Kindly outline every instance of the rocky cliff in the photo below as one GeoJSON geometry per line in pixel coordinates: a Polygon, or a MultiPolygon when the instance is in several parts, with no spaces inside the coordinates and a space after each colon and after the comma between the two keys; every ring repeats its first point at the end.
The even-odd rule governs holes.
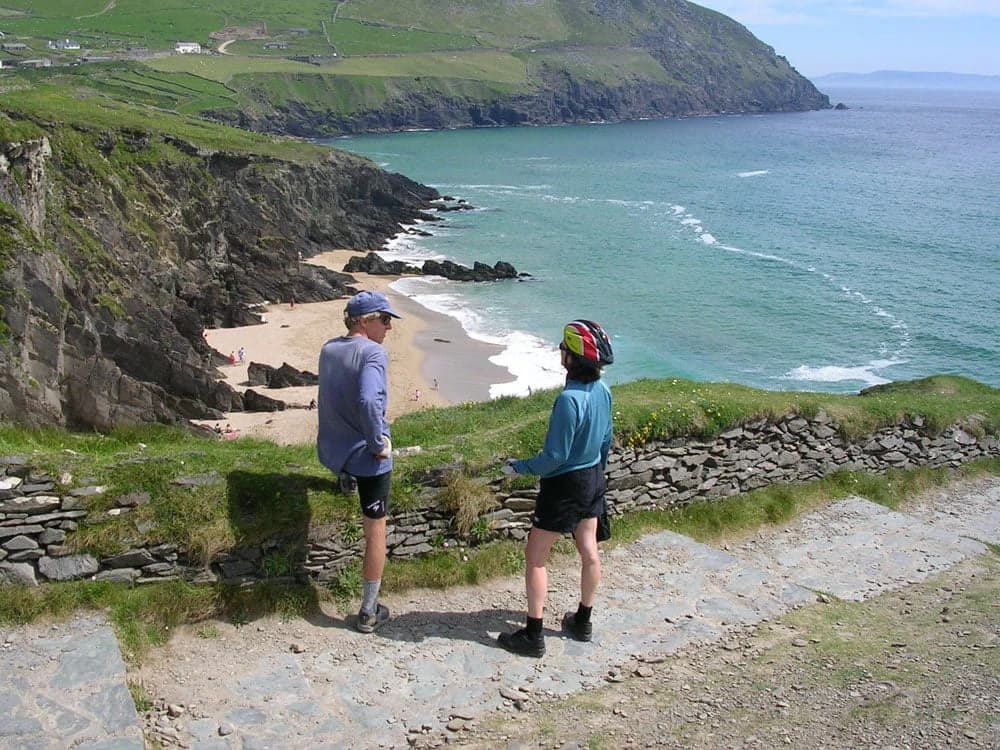
{"type": "MultiPolygon", "coordinates": [[[[230,84],[256,102],[253,108],[217,110],[207,115],[245,128],[315,137],[357,132],[625,120],[730,113],[801,111],[830,107],[829,99],[771,48],[730,17],[683,0],[540,0],[530,4],[515,3],[502,22],[475,2],[454,8],[462,32],[486,41],[465,51],[482,52],[486,46],[523,69],[524,80],[502,81],[488,70],[449,70],[443,64],[437,73],[351,75],[339,73],[336,64],[317,64],[317,73],[257,73],[234,77],[230,84]],[[549,21],[545,28],[531,28],[528,4],[549,21]]],[[[385,7],[345,5],[341,12],[373,28],[390,28],[401,35],[414,27],[387,24],[385,7]]],[[[416,18],[419,28],[433,28],[435,9],[418,3],[431,18],[416,18]]],[[[405,59],[405,53],[386,56],[405,59]]]]}
{"type": "Polygon", "coordinates": [[[219,410],[242,409],[242,397],[217,380],[219,359],[204,342],[203,327],[259,323],[252,306],[266,301],[334,299],[350,291],[351,277],[299,262],[330,246],[376,249],[405,222],[430,217],[422,211],[438,194],[399,175],[386,174],[364,159],[317,148],[308,159],[289,159],[256,153],[207,149],[164,132],[17,122],[0,116],[0,421],[104,430],[123,424],[219,417],[219,410]]]}

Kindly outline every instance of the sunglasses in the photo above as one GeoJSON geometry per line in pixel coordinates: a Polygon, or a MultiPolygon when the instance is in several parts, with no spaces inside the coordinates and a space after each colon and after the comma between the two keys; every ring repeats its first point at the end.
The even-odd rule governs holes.
{"type": "Polygon", "coordinates": [[[379,318],[380,322],[385,326],[391,325],[392,320],[392,316],[387,313],[380,313],[379,318]]]}

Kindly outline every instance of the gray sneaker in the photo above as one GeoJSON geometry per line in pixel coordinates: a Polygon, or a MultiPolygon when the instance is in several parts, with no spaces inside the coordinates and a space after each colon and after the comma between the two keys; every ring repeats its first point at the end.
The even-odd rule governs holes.
{"type": "Polygon", "coordinates": [[[357,618],[356,627],[359,632],[364,633],[372,633],[390,618],[390,612],[387,607],[379,603],[377,604],[375,613],[367,613],[363,611],[359,611],[357,618]]]}

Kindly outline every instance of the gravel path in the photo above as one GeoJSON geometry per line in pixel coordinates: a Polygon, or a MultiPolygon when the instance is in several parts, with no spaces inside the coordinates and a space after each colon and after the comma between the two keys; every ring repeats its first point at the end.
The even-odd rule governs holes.
{"type": "MultiPolygon", "coordinates": [[[[186,627],[129,679],[143,684],[158,708],[140,717],[130,710],[125,671],[108,627],[88,616],[63,626],[0,632],[4,683],[0,688],[0,748],[135,748],[140,731],[164,745],[214,750],[364,748],[486,743],[519,742],[488,728],[497,718],[526,717],[565,697],[581,700],[639,676],[648,679],[639,694],[654,693],[662,680],[670,684],[700,658],[744,653],[748,636],[822,601],[842,606],[901,591],[981,557],[1000,540],[1000,478],[990,477],[930,494],[899,514],[859,498],[848,498],[787,525],[717,549],[665,531],[605,552],[605,576],[595,609],[595,641],[584,645],[558,635],[560,613],[576,606],[578,568],[571,561],[551,570],[545,658],[537,660],[514,657],[494,646],[497,633],[523,621],[523,584],[519,577],[445,591],[415,591],[386,599],[394,618],[371,637],[353,631],[350,619],[325,610],[308,621],[270,618],[239,626],[222,622],[186,627]],[[84,646],[67,646],[66,635],[85,632],[84,646]]],[[[660,731],[642,742],[653,747],[670,732],[660,731]]],[[[733,747],[755,746],[734,732],[733,747]]],[[[656,727],[656,712],[645,721],[627,725],[656,727]]],[[[705,705],[693,715],[718,713],[705,705]]],[[[597,714],[624,718],[611,711],[597,714]]]]}

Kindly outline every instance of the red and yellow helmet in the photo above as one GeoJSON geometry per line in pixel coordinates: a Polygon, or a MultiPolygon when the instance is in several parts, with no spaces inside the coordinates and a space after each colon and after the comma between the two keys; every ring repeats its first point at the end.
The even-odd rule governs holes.
{"type": "Polygon", "coordinates": [[[568,323],[564,328],[561,348],[586,361],[602,366],[613,364],[614,358],[609,338],[601,326],[596,322],[580,319],[568,323]]]}

